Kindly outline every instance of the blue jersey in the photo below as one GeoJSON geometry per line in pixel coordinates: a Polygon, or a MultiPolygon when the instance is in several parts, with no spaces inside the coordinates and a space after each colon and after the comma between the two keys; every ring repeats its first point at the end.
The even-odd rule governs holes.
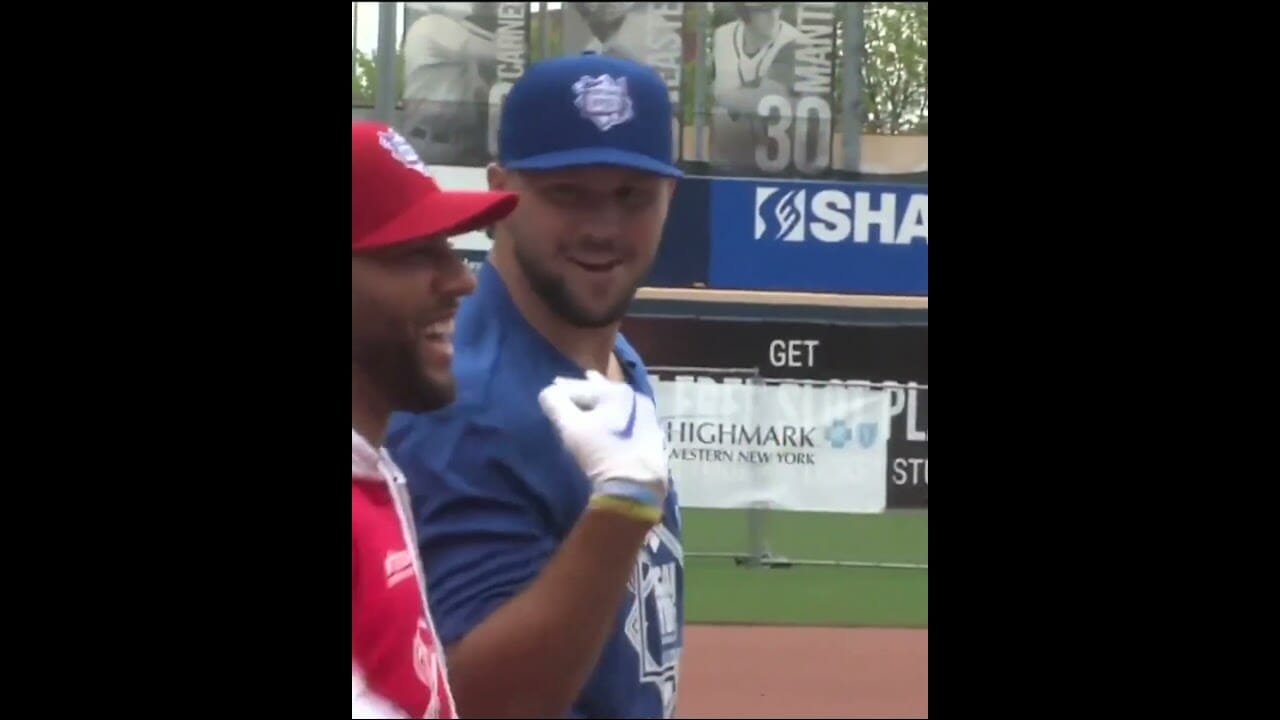
{"type": "MultiPolygon", "coordinates": [[[[536,395],[557,376],[583,377],[584,372],[541,337],[516,310],[497,271],[487,263],[479,271],[477,292],[463,301],[455,322],[453,367],[459,388],[456,403],[436,413],[394,416],[386,445],[406,476],[412,497],[431,610],[443,644],[452,644],[533,581],[578,520],[588,501],[590,484],[541,411],[536,395]]],[[[569,717],[650,718],[673,716],[683,631],[683,562],[677,494],[672,486],[662,524],[650,531],[629,582],[629,592],[617,613],[614,629],[594,669],[569,717]]],[[[614,351],[635,390],[653,398],[645,367],[631,346],[619,335],[614,351]]]]}

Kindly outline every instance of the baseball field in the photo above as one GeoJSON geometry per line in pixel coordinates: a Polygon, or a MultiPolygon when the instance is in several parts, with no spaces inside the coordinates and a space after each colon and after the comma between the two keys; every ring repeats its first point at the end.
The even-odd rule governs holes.
{"type": "Polygon", "coordinates": [[[684,515],[687,629],[678,715],[691,718],[732,717],[928,717],[928,511],[894,511],[873,515],[772,512],[750,521],[745,511],[686,509],[684,515]],[[700,557],[699,553],[746,553],[750,531],[762,534],[770,552],[793,560],[846,561],[927,566],[923,568],[843,567],[839,566],[743,567],[724,557],[700,557]]]}

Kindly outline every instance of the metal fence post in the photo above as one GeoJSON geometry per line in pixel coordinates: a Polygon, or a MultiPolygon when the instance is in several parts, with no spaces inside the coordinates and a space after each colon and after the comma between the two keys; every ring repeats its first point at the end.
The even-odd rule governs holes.
{"type": "Polygon", "coordinates": [[[396,94],[398,69],[396,47],[396,2],[379,2],[378,48],[375,61],[378,73],[378,81],[375,91],[375,102],[374,115],[377,120],[387,124],[393,124],[396,105],[398,101],[396,94]]]}
{"type": "Polygon", "coordinates": [[[863,119],[861,60],[864,47],[864,2],[850,2],[844,4],[845,8],[842,77],[844,81],[842,91],[842,140],[844,155],[844,170],[858,172],[860,168],[860,156],[863,119]]]}
{"type": "Polygon", "coordinates": [[[706,125],[705,115],[707,104],[706,89],[708,32],[712,13],[712,3],[700,3],[697,13],[697,42],[693,81],[695,85],[694,100],[695,160],[700,162],[706,159],[703,135],[703,129],[706,125]]]}

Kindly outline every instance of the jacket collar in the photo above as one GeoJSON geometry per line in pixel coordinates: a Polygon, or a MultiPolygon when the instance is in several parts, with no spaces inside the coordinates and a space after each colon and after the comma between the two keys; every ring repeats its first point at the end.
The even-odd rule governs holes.
{"type": "Polygon", "coordinates": [[[352,474],[354,478],[380,482],[384,481],[381,465],[381,454],[358,432],[353,427],[352,432],[352,474]]]}

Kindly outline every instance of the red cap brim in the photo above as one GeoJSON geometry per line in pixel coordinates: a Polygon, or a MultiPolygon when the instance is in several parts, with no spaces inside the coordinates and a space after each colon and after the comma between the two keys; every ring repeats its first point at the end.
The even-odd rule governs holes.
{"type": "Polygon", "coordinates": [[[440,191],[427,196],[388,223],[353,243],[352,251],[370,250],[440,235],[451,236],[485,228],[509,214],[517,206],[518,194],[498,191],[440,191]]]}

